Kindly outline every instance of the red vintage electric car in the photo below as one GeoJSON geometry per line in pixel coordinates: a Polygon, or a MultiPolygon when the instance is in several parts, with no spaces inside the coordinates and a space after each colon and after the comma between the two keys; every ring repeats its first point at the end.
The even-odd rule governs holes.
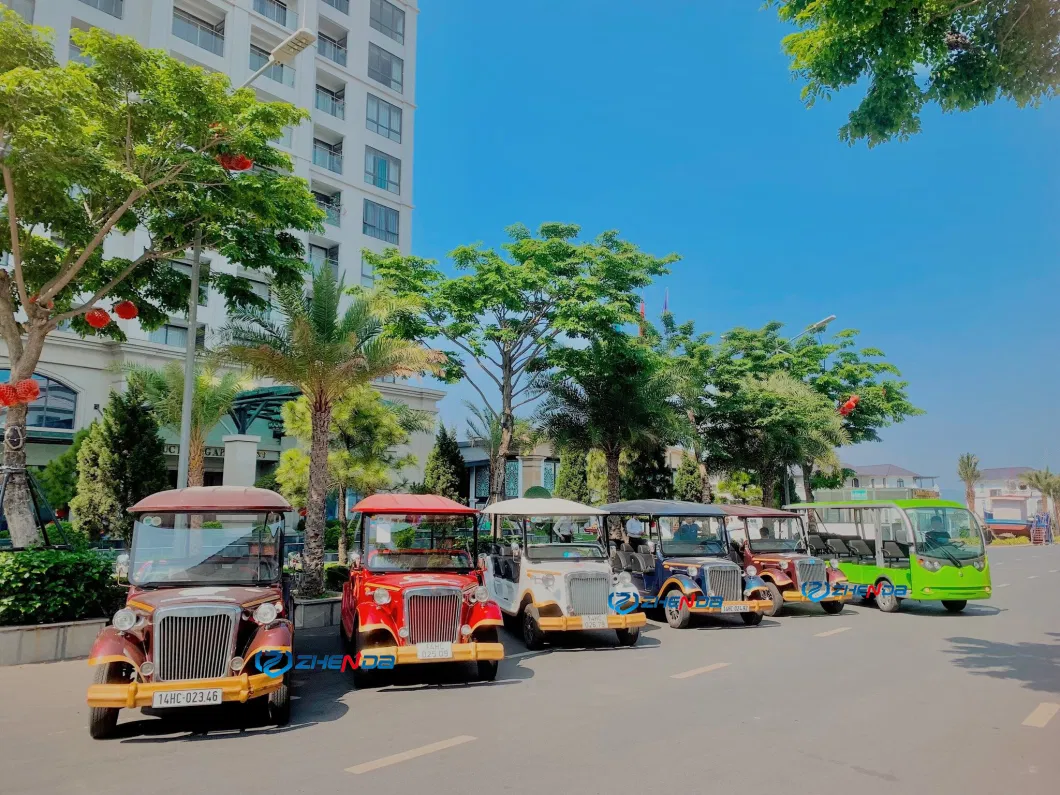
{"type": "Polygon", "coordinates": [[[354,507],[354,523],[358,545],[343,590],[341,636],[359,664],[354,670],[355,684],[366,687],[377,670],[395,665],[451,661],[476,663],[480,679],[494,680],[504,651],[498,635],[503,620],[497,604],[490,600],[477,560],[478,540],[478,512],[446,498],[432,495],[378,494],[366,498],[354,507]],[[367,654],[377,659],[375,672],[360,663],[367,654]]]}
{"type": "Polygon", "coordinates": [[[113,733],[120,708],[161,708],[207,706],[229,701],[266,700],[271,720],[282,726],[290,717],[289,674],[274,673],[255,664],[260,653],[291,653],[293,627],[282,578],[281,554],[284,536],[284,513],[293,510],[284,498],[269,490],[238,487],[195,487],[161,492],[143,499],[129,510],[136,516],[129,565],[130,590],[126,602],[96,639],[87,663],[95,668],[95,682],[87,689],[91,736],[100,740],[113,733]]]}
{"type": "Polygon", "coordinates": [[[836,614],[842,611],[844,604],[850,597],[844,593],[837,594],[835,587],[848,579],[838,568],[838,562],[807,554],[807,543],[801,519],[797,514],[768,507],[728,504],[718,505],[726,515],[726,524],[733,546],[733,551],[749,569],[753,567],[766,584],[772,605],[764,614],[773,617],[788,603],[818,603],[826,613],[836,614]]]}

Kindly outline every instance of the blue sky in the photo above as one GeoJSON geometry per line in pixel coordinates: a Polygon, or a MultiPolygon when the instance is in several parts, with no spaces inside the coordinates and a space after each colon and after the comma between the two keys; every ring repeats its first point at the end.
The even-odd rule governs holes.
{"type": "MultiPolygon", "coordinates": [[[[910,395],[928,414],[885,430],[883,443],[848,448],[842,458],[850,463],[895,463],[956,485],[956,455],[975,451],[984,466],[1060,466],[1058,333],[1059,269],[1060,105],[1022,111],[1007,103],[956,116],[927,111],[920,137],[871,149],[839,143],[836,132],[857,97],[857,88],[806,110],[779,44],[787,29],[757,0],[711,0],[659,3],[642,0],[557,0],[503,3],[474,0],[423,0],[419,22],[413,251],[436,259],[463,242],[500,243],[510,223],[575,222],[587,237],[611,227],[652,253],[678,252],[683,260],[645,293],[649,315],[658,315],[666,287],[674,314],[715,332],[780,320],[794,332],[831,313],[839,316],[832,329],[857,328],[863,344],[882,348],[910,382],[910,395]]],[[[462,401],[475,395],[459,385],[441,403],[442,420],[464,426],[462,401]]]]}

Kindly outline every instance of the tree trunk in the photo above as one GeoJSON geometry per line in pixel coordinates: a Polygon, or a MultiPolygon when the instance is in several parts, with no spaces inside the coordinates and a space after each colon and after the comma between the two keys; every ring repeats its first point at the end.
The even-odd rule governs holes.
{"type": "Polygon", "coordinates": [[[701,493],[701,502],[705,504],[713,503],[714,496],[710,480],[709,472],[705,463],[698,461],[698,467],[700,479],[701,493]]]}
{"type": "Polygon", "coordinates": [[[491,462],[490,475],[490,497],[489,501],[491,504],[505,499],[506,465],[511,445],[513,433],[514,417],[509,413],[507,426],[502,414],[501,427],[501,440],[491,462]]]}
{"type": "Polygon", "coordinates": [[[205,460],[205,440],[201,429],[192,428],[189,443],[189,458],[188,487],[200,487],[204,485],[205,460]]]}
{"type": "Polygon", "coordinates": [[[974,514],[975,512],[975,497],[974,484],[966,483],[966,495],[965,495],[967,507],[970,512],[974,514]]]}
{"type": "Polygon", "coordinates": [[[762,491],[762,496],[760,502],[761,506],[766,507],[774,507],[775,503],[775,497],[776,473],[770,468],[764,468],[759,471],[760,484],[762,491]]]}
{"type": "Polygon", "coordinates": [[[303,555],[304,572],[300,595],[307,598],[316,598],[324,593],[323,574],[325,514],[328,485],[328,457],[331,413],[332,405],[317,398],[311,405],[311,433],[309,479],[306,506],[305,542],[303,555]]]}
{"type": "MultiPolygon", "coordinates": [[[[811,480],[813,467],[812,462],[801,464],[801,470],[804,484],[805,502],[810,503],[815,501],[813,490],[811,484],[811,480]]],[[[815,511],[811,510],[807,512],[807,528],[810,533],[816,533],[816,515],[815,511]]]]}
{"type": "MultiPolygon", "coordinates": [[[[607,503],[619,502],[621,496],[620,473],[620,450],[603,450],[605,459],[607,491],[607,503]]],[[[626,538],[619,516],[608,516],[609,533],[612,539],[625,542],[626,538]]]]}
{"type": "Polygon", "coordinates": [[[345,484],[340,483],[338,490],[338,517],[340,530],[338,541],[338,558],[340,564],[346,565],[348,561],[348,522],[346,504],[346,488],[345,484]]]}

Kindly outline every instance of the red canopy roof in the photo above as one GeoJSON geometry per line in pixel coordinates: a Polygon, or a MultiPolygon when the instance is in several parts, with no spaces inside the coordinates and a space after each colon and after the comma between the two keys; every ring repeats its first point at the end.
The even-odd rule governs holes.
{"type": "Polygon", "coordinates": [[[731,504],[719,504],[718,507],[728,516],[732,516],[742,518],[763,517],[782,518],[796,518],[798,514],[781,510],[775,508],[749,505],[731,504]]]}
{"type": "Polygon", "coordinates": [[[175,489],[158,492],[143,499],[129,509],[129,513],[156,512],[221,511],[230,512],[273,511],[288,512],[294,509],[280,494],[269,490],[251,487],[221,486],[219,487],[191,487],[183,489],[175,489]]]}
{"type": "Polygon", "coordinates": [[[426,514],[477,515],[478,511],[442,496],[434,495],[388,494],[381,493],[364,498],[352,508],[354,512],[369,514],[392,513],[426,514]]]}

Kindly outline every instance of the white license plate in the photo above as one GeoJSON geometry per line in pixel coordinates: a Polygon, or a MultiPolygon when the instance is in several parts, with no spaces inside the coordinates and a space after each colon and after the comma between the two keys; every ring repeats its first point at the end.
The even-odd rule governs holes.
{"type": "Polygon", "coordinates": [[[222,689],[216,689],[194,689],[167,691],[158,691],[153,694],[152,705],[155,708],[203,706],[222,704],[222,689]]]}
{"type": "Polygon", "coordinates": [[[750,609],[748,605],[744,604],[723,604],[721,611],[723,613],[744,613],[749,612],[750,609]]]}
{"type": "Polygon", "coordinates": [[[583,629],[589,630],[600,629],[607,629],[607,615],[587,615],[582,617],[582,623],[583,629]]]}
{"type": "Polygon", "coordinates": [[[424,660],[429,659],[448,659],[452,657],[452,644],[447,642],[433,642],[429,643],[420,643],[416,645],[418,659],[424,660]]]}

